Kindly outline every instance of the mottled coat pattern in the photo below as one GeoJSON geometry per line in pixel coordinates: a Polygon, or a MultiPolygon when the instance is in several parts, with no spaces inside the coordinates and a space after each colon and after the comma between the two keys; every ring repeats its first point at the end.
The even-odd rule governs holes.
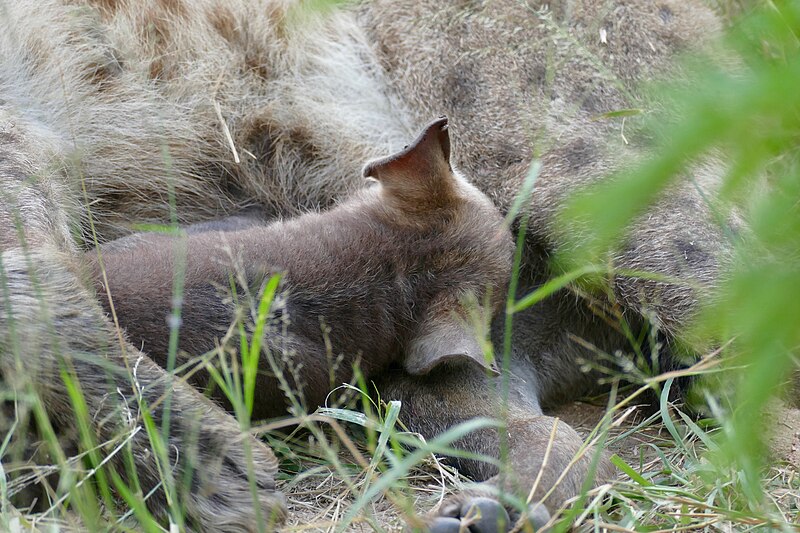
{"type": "MultiPolygon", "coordinates": [[[[537,285],[546,276],[545,258],[564,243],[554,217],[568,193],[600,180],[648,149],[645,142],[624,143],[617,121],[595,119],[607,111],[650,106],[637,91],[637,84],[663,72],[680,73],[669,64],[677,53],[699,47],[720,25],[700,0],[577,0],[560,2],[376,0],[310,16],[283,0],[40,0],[35,3],[0,0],[0,241],[3,290],[0,318],[0,373],[17,390],[33,385],[54,421],[70,424],[71,403],[61,381],[59,361],[68,360],[78,376],[100,441],[108,440],[127,426],[113,391],[157,405],[168,381],[160,366],[118,336],[82,274],[82,249],[131,233],[134,223],[166,223],[174,214],[182,224],[210,220],[256,205],[267,217],[292,215],[327,206],[361,186],[360,167],[365,160],[401,149],[422,123],[446,113],[451,119],[454,163],[503,211],[509,208],[534,155],[544,164],[528,211],[531,229],[526,242],[526,287],[537,285]],[[137,388],[132,387],[128,369],[135,368],[137,388]]],[[[575,370],[574,358],[588,355],[568,339],[572,333],[611,351],[622,342],[573,296],[563,293],[515,319],[509,454],[523,494],[544,467],[534,500],[552,492],[545,505],[552,510],[574,495],[586,471],[581,462],[550,492],[581,440],[569,426],[558,425],[555,452],[544,465],[544,452],[554,423],[539,407],[582,387],[590,378],[575,370]]],[[[274,491],[275,458],[264,445],[240,433],[236,422],[186,383],[171,383],[174,416],[168,449],[190,449],[188,435],[201,436],[196,453],[173,453],[178,473],[193,471],[185,506],[191,527],[211,531],[253,530],[256,506],[276,520],[282,515],[281,496],[274,491]],[[254,507],[244,465],[246,448],[252,449],[259,503],[254,507]]],[[[632,227],[615,266],[659,273],[712,287],[725,253],[725,242],[702,195],[714,191],[720,170],[711,164],[694,170],[693,183],[677,186],[632,227]]],[[[437,369],[422,377],[399,373],[383,381],[382,396],[402,399],[411,429],[433,436],[460,419],[498,413],[496,381],[478,369],[437,369]]],[[[700,294],[690,286],[617,277],[614,282],[615,299],[631,317],[650,309],[665,332],[675,331],[691,315],[700,294]]],[[[149,491],[160,481],[147,437],[140,431],[131,441],[142,490],[149,491]]],[[[460,443],[466,448],[497,455],[497,435],[490,433],[460,443]]],[[[440,509],[442,528],[465,511],[462,497],[440,509]]],[[[462,460],[464,472],[480,479],[495,475],[494,467],[462,460]]],[[[159,490],[147,503],[156,511],[164,511],[167,502],[159,490]]]]}

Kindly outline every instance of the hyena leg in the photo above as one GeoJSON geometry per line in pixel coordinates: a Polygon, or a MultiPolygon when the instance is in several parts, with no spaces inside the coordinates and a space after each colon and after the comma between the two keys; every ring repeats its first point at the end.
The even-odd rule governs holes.
{"type": "MultiPolygon", "coordinates": [[[[543,414],[537,399],[535,369],[522,358],[514,358],[507,401],[503,399],[501,378],[487,377],[480,368],[469,366],[441,366],[427,376],[392,375],[377,384],[382,398],[403,401],[403,418],[410,429],[430,439],[459,423],[478,417],[498,418],[504,412],[508,412],[506,467],[502,475],[496,466],[482,461],[454,458],[453,462],[461,472],[478,481],[486,481],[475,489],[456,495],[443,504],[436,512],[424,519],[424,527],[438,533],[459,531],[459,520],[479,509],[483,518],[469,530],[483,533],[507,531],[520,517],[519,507],[513,504],[501,505],[498,487],[513,497],[526,499],[530,493],[529,507],[524,516],[535,529],[548,521],[551,512],[557,510],[569,499],[577,495],[589,472],[594,452],[590,449],[573,463],[583,444],[581,437],[567,424],[543,414]]],[[[494,458],[501,458],[501,444],[498,432],[493,429],[484,429],[472,433],[455,442],[456,448],[494,458]]],[[[600,457],[597,479],[610,477],[611,470],[605,458],[600,457]]]]}
{"type": "MultiPolygon", "coordinates": [[[[61,373],[73,374],[88,409],[88,417],[99,443],[111,442],[106,454],[127,438],[143,494],[153,493],[146,503],[158,515],[182,513],[189,527],[204,531],[257,531],[259,520],[268,527],[284,517],[283,497],[275,490],[274,477],[278,464],[270,449],[241,431],[234,420],[185,383],[169,379],[166,372],[129,344],[121,343],[93,295],[83,286],[75,253],[57,221],[67,218],[55,205],[48,209],[47,191],[9,176],[9,167],[0,168],[0,182],[4,193],[0,207],[2,246],[0,257],[0,370],[6,386],[24,393],[32,388],[39,396],[49,417],[61,425],[76,423],[73,406],[61,373]],[[172,421],[165,446],[170,464],[157,468],[155,456],[141,417],[139,397],[159,428],[164,420],[167,391],[172,421]],[[179,499],[167,509],[167,500],[161,481],[172,479],[179,499]],[[255,484],[255,495],[251,489],[250,478],[255,484]]],[[[121,468],[123,451],[114,457],[121,468]]]]}
{"type": "MultiPolygon", "coordinates": [[[[284,513],[282,498],[275,490],[274,478],[278,463],[269,448],[240,431],[236,422],[187,384],[169,379],[164,370],[131,346],[120,344],[98,305],[66,265],[68,257],[51,249],[40,248],[34,251],[7,251],[2,254],[3,277],[7,288],[2,299],[4,312],[0,318],[0,366],[8,384],[29,382],[39,394],[50,417],[63,424],[75,424],[71,416],[75,412],[60,374],[62,370],[73,373],[79,384],[100,441],[117,443],[135,432],[130,442],[142,491],[147,494],[163,480],[165,468],[159,473],[137,401],[139,397],[159,428],[164,419],[167,390],[171,415],[169,438],[165,444],[171,464],[165,470],[179,486],[186,483],[182,500],[188,521],[196,528],[206,531],[256,531],[258,512],[265,524],[281,519],[284,513]],[[254,477],[258,501],[254,504],[248,477],[254,477]]],[[[166,494],[160,489],[147,501],[152,510],[161,515],[167,512],[166,494]]]]}

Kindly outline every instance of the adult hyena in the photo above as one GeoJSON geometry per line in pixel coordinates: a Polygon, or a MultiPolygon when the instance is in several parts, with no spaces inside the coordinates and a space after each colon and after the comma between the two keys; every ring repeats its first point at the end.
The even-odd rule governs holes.
{"type": "MultiPolygon", "coordinates": [[[[102,242],[129,233],[132,222],[199,221],[257,204],[270,215],[285,215],[328,204],[359,185],[359,167],[366,159],[399,149],[429,117],[446,114],[452,118],[455,163],[503,210],[509,208],[533,155],[544,163],[528,211],[527,282],[535,285],[545,273],[542,258],[560,246],[553,218],[568,192],[600,180],[643,149],[623,143],[616,123],[593,119],[611,110],[646,106],[635,91],[637,83],[665,70],[677,51],[698,46],[720,26],[699,0],[576,0],[544,4],[506,0],[463,2],[377,0],[306,18],[288,2],[273,0],[43,0],[36,2],[0,1],[0,212],[4,311],[0,320],[0,369],[17,390],[29,383],[40,393],[52,418],[68,422],[69,400],[59,375],[65,363],[77,373],[100,441],[120,431],[119,395],[133,395],[127,369],[136,364],[138,385],[159,422],[165,372],[131,345],[121,342],[79,275],[79,250],[87,245],[94,230],[102,242]]],[[[172,393],[173,418],[168,449],[185,450],[189,434],[209,453],[175,453],[177,479],[191,467],[192,483],[185,504],[190,523],[203,530],[247,530],[256,523],[245,468],[245,443],[252,449],[261,515],[281,515],[281,499],[274,489],[275,459],[266,447],[240,434],[234,421],[190,388],[177,382],[172,393]]],[[[571,298],[561,296],[516,321],[508,452],[524,494],[539,472],[554,420],[543,415],[540,406],[586,379],[569,364],[581,351],[568,341],[570,331],[605,347],[617,341],[571,298]]],[[[713,284],[724,243],[713,223],[699,190],[713,188],[717,171],[697,169],[694,186],[678,186],[632,229],[615,265],[713,284]]],[[[493,380],[475,369],[435,369],[425,378],[399,374],[384,380],[382,395],[403,399],[411,427],[429,436],[464,418],[499,412],[493,380]]],[[[697,294],[687,287],[619,277],[613,287],[618,303],[635,313],[651,309],[666,332],[675,330],[693,310],[697,294]]],[[[548,493],[580,442],[574,431],[561,424],[534,498],[548,493]]],[[[131,440],[143,491],[153,488],[159,477],[142,431],[131,440]]],[[[586,471],[577,466],[557,486],[544,505],[552,509],[574,495],[586,471]]],[[[462,447],[499,454],[496,434],[462,441],[462,447]]],[[[459,465],[475,478],[492,478],[497,470],[483,463],[463,461],[459,465]]],[[[457,518],[471,500],[465,495],[442,507],[442,514],[457,518]]],[[[158,491],[149,504],[160,511],[167,503],[158,491]]],[[[443,517],[436,523],[443,528],[453,525],[443,517]]]]}

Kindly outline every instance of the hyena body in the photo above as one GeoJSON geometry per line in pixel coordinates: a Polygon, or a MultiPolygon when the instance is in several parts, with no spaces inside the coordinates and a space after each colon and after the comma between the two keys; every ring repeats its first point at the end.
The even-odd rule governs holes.
{"type": "MultiPolygon", "coordinates": [[[[181,301],[181,340],[178,364],[187,363],[183,355],[213,352],[237,318],[237,309],[251,298],[260,299],[260,293],[274,274],[282,276],[273,305],[274,316],[265,330],[264,344],[268,351],[255,385],[254,418],[285,416],[287,402],[313,408],[324,403],[333,388],[352,379],[356,365],[367,380],[386,372],[392,364],[413,375],[423,375],[441,364],[474,364],[498,372],[487,358],[471,322],[485,302],[487,317],[503,303],[511,273],[513,242],[509,228],[490,200],[450,169],[446,119],[433,123],[413,145],[401,153],[370,164],[364,171],[380,184],[359,191],[333,209],[267,224],[235,217],[187,227],[184,235],[149,233],[128,236],[87,252],[93,281],[109,314],[113,312],[132,343],[142,347],[157,362],[166,368],[170,334],[166,317],[172,313],[173,297],[171,289],[176,272],[184,271],[181,301]],[[228,288],[235,282],[238,303],[228,288]]],[[[207,386],[209,377],[203,372],[195,384],[207,386]]],[[[252,317],[245,320],[252,329],[252,317]]]]}
{"type": "MultiPolygon", "coordinates": [[[[69,422],[70,402],[59,374],[63,360],[78,374],[100,442],[117,435],[123,419],[108,391],[134,392],[126,369],[136,363],[137,394],[156,407],[167,385],[163,370],[131,345],[120,342],[98,302],[80,278],[80,251],[96,234],[101,242],[128,234],[132,222],[206,221],[254,204],[275,217],[327,205],[360,186],[359,167],[364,160],[399,149],[430,116],[448,114],[455,134],[454,161],[503,211],[510,207],[534,155],[544,163],[529,208],[525,282],[533,286],[546,275],[543,259],[561,243],[553,218],[568,193],[603,178],[646,148],[625,143],[617,122],[596,119],[608,111],[649,106],[636,94],[637,83],[670,69],[670,59],[716,33],[718,20],[698,2],[589,0],[543,4],[506,0],[488,2],[378,1],[311,16],[278,0],[151,0],[144,2],[43,0],[37,3],[0,2],[0,215],[4,312],[0,318],[0,368],[18,387],[35,386],[54,420],[69,422]]],[[[509,458],[523,495],[542,469],[535,500],[555,487],[545,505],[552,510],[576,493],[586,472],[583,464],[555,483],[581,442],[568,426],[558,425],[553,453],[543,461],[555,420],[542,415],[541,406],[586,380],[570,363],[583,352],[568,339],[572,333],[610,350],[620,342],[573,297],[564,294],[515,319],[514,375],[509,413],[509,458]]],[[[201,454],[176,454],[178,472],[192,464],[192,489],[185,499],[186,513],[193,526],[213,531],[254,528],[255,514],[245,467],[245,447],[235,422],[187,385],[175,383],[170,400],[182,415],[172,420],[169,450],[183,449],[187,435],[199,435],[192,421],[203,418],[201,454]]],[[[707,166],[696,170],[693,185],[678,185],[632,229],[615,265],[713,284],[725,243],[701,195],[713,191],[719,171],[707,166]]],[[[427,376],[393,375],[382,381],[383,395],[402,399],[411,428],[431,436],[461,419],[500,412],[494,380],[477,368],[433,369],[427,376]]],[[[697,294],[687,287],[616,277],[614,287],[617,302],[634,314],[650,308],[665,331],[679,327],[694,307],[697,294]]],[[[265,446],[251,440],[260,508],[281,512],[280,496],[274,490],[275,459],[265,446]]],[[[131,440],[142,490],[148,491],[160,481],[147,439],[140,431],[131,440]]],[[[461,442],[464,448],[499,455],[496,435],[490,433],[461,442]]],[[[491,478],[496,468],[464,460],[459,465],[476,478],[491,478]]],[[[440,514],[457,518],[470,500],[467,496],[442,507],[440,514]]],[[[148,502],[157,511],[167,505],[159,491],[148,502]]]]}

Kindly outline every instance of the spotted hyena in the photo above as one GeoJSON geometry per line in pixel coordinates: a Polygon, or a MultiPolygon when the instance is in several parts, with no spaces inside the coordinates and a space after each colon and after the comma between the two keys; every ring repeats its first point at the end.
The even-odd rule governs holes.
{"type": "MultiPolygon", "coordinates": [[[[556,2],[400,0],[375,0],[312,13],[300,3],[275,0],[42,0],[36,3],[2,0],[0,6],[0,232],[3,313],[0,317],[0,365],[7,389],[37,390],[53,422],[70,424],[71,403],[60,375],[65,366],[78,377],[98,441],[112,439],[127,423],[121,412],[141,394],[157,424],[164,418],[162,398],[169,388],[173,414],[167,443],[177,479],[191,479],[183,504],[191,527],[213,532],[255,529],[256,515],[282,517],[283,504],[274,482],[277,463],[269,448],[239,431],[236,421],[188,385],[169,382],[160,366],[118,336],[83,276],[82,249],[130,234],[134,223],[203,222],[256,206],[266,217],[283,217],[326,206],[361,186],[360,167],[365,160],[400,150],[429,117],[448,114],[453,135],[453,162],[503,211],[508,211],[534,156],[543,162],[534,193],[524,212],[529,218],[522,285],[530,289],[547,276],[545,258],[563,244],[554,218],[568,193],[600,180],[647,149],[645,145],[625,144],[614,121],[596,119],[611,111],[648,105],[635,90],[639,82],[674,69],[670,62],[677,52],[698,47],[719,29],[719,22],[700,0],[581,0],[556,2]],[[251,491],[247,471],[252,470],[257,491],[251,491]]],[[[537,510],[538,520],[576,494],[587,472],[582,462],[557,481],[582,441],[572,429],[543,414],[542,408],[591,384],[573,361],[590,355],[568,339],[576,334],[611,352],[623,342],[572,295],[559,294],[515,319],[508,429],[509,488],[526,495],[541,472],[532,502],[550,494],[537,510]],[[550,456],[544,460],[551,432],[555,439],[550,456]]],[[[713,189],[721,172],[709,164],[694,171],[695,185],[679,185],[632,228],[614,264],[697,282],[683,286],[618,276],[612,281],[615,300],[631,318],[648,309],[666,334],[673,332],[693,313],[700,288],[714,285],[726,245],[701,196],[713,189]]],[[[375,377],[383,397],[402,399],[408,427],[430,437],[464,419],[501,412],[496,378],[473,366],[443,366],[417,377],[399,368],[375,377]]],[[[161,480],[144,431],[129,440],[142,492],[155,488],[161,480]]],[[[444,532],[476,501],[488,512],[496,500],[471,493],[452,498],[429,523],[444,532]]],[[[499,456],[498,434],[488,430],[458,441],[463,449],[499,456]]],[[[461,458],[455,462],[468,476],[495,484],[496,466],[461,458]]],[[[147,503],[159,514],[168,504],[158,489],[147,503]]]]}

